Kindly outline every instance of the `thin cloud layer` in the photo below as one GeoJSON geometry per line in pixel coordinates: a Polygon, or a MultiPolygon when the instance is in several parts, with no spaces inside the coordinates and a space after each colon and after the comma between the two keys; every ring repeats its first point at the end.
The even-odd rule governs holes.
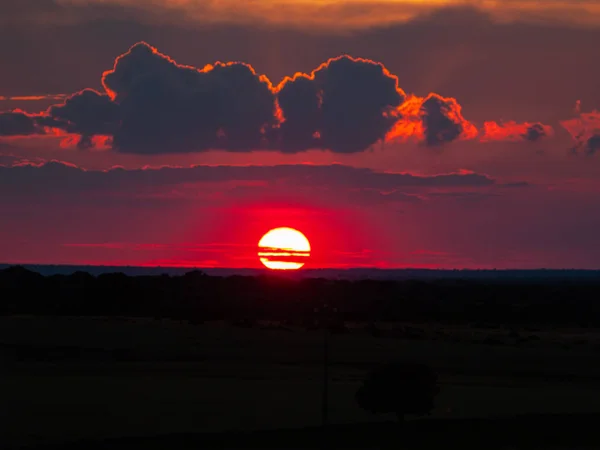
{"type": "MultiPolygon", "coordinates": [[[[85,148],[93,147],[100,143],[122,153],[147,154],[181,153],[221,150],[237,152],[268,149],[291,153],[320,148],[338,153],[354,153],[366,150],[378,143],[413,140],[430,147],[437,147],[459,140],[475,139],[479,133],[475,125],[463,117],[462,108],[456,99],[432,93],[425,97],[409,95],[400,87],[398,78],[378,62],[346,55],[329,59],[310,73],[297,73],[275,86],[266,76],[258,74],[251,65],[240,62],[218,62],[200,69],[180,64],[142,41],[116,59],[113,68],[102,74],[103,93],[87,88],[68,97],[63,103],[50,106],[45,112],[34,115],[18,111],[4,113],[0,118],[0,136],[18,136],[44,133],[69,134],[65,144],[85,148]]],[[[510,124],[485,128],[484,138],[513,140],[516,132],[522,140],[534,142],[551,133],[551,128],[542,124],[510,124]]]]}
{"type": "Polygon", "coordinates": [[[152,189],[189,183],[250,182],[275,182],[283,180],[296,186],[323,187],[342,187],[352,189],[373,189],[389,191],[400,188],[478,188],[496,185],[496,180],[486,175],[465,171],[453,173],[425,176],[406,173],[391,173],[340,165],[311,165],[307,164],[267,166],[206,166],[145,168],[128,170],[118,167],[106,171],[86,170],[66,162],[52,161],[40,164],[30,163],[21,163],[11,166],[0,166],[0,192],[8,195],[15,192],[36,194],[57,192],[70,192],[77,195],[86,191],[116,191],[122,193],[148,188],[152,189]]]}

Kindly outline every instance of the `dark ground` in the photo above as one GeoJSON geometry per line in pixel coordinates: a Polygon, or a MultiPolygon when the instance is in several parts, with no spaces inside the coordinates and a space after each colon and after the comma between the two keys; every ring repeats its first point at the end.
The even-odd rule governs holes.
{"type": "Polygon", "coordinates": [[[329,426],[326,431],[319,427],[265,431],[229,433],[210,433],[198,434],[188,433],[114,439],[99,441],[81,441],[64,445],[38,447],[47,450],[105,450],[204,449],[222,449],[271,448],[275,449],[360,448],[425,448],[429,449],[450,448],[506,449],[537,448],[569,449],[588,448],[600,448],[600,434],[597,429],[600,419],[600,414],[557,414],[553,415],[531,414],[513,417],[477,419],[435,419],[409,421],[402,426],[393,422],[347,424],[329,426]]]}
{"type": "MultiPolygon", "coordinates": [[[[322,369],[322,332],[274,327],[241,328],[222,323],[191,324],[174,321],[133,318],[29,317],[0,317],[0,383],[4,416],[0,422],[0,448],[61,448],[63,442],[70,448],[320,448],[322,369]]],[[[330,336],[330,436],[332,448],[378,448],[385,445],[400,448],[445,446],[471,448],[557,448],[600,447],[596,436],[600,415],[600,370],[595,349],[598,335],[591,330],[549,330],[538,340],[516,345],[509,332],[441,327],[431,330],[424,328],[420,339],[375,338],[358,329],[330,336]],[[385,422],[390,416],[374,416],[358,408],[353,396],[369,369],[383,362],[404,358],[417,359],[437,368],[441,390],[431,418],[409,420],[404,430],[385,422]],[[564,347],[572,332],[585,337],[587,344],[564,347]],[[483,335],[496,334],[495,345],[486,344],[483,335]]]]}
{"type": "Polygon", "coordinates": [[[472,448],[483,449],[550,448],[600,448],[600,364],[600,280],[556,280],[553,284],[531,279],[502,283],[486,281],[405,282],[289,280],[267,277],[210,277],[198,272],[179,277],[132,277],[116,274],[94,277],[88,274],[44,277],[18,267],[0,272],[0,448],[86,449],[271,448],[472,448]],[[425,363],[438,372],[441,389],[431,417],[408,421],[403,428],[359,409],[353,395],[368,372],[378,365],[399,359],[425,363]],[[325,434],[319,427],[322,385],[323,317],[313,312],[326,301],[339,308],[330,325],[330,427],[325,434]]]}

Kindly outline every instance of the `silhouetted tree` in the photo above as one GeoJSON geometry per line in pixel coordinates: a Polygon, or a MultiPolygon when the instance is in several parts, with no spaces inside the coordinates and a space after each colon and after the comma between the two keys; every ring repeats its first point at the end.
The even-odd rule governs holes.
{"type": "Polygon", "coordinates": [[[358,404],[361,408],[375,414],[384,413],[395,413],[402,423],[406,414],[426,415],[430,413],[434,405],[434,399],[439,391],[437,384],[437,375],[428,365],[412,363],[395,362],[383,366],[370,373],[362,385],[357,391],[355,397],[358,404]]]}

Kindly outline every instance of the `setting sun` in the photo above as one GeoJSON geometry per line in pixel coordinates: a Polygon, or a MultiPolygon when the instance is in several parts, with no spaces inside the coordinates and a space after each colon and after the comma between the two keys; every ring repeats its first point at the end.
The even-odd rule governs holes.
{"type": "Polygon", "coordinates": [[[296,270],[304,266],[306,260],[310,255],[311,248],[308,239],[299,231],[292,228],[284,227],[269,230],[260,240],[258,244],[259,249],[258,255],[263,265],[270,269],[281,270],[296,270]]]}

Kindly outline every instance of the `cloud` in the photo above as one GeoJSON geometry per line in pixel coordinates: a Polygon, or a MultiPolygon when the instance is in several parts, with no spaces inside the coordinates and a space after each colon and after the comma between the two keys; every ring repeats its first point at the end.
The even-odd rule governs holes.
{"type": "MultiPolygon", "coordinates": [[[[199,69],[179,64],[150,45],[140,42],[116,59],[113,68],[103,73],[102,84],[106,93],[85,89],[69,97],[61,104],[52,106],[36,120],[39,125],[79,135],[78,147],[93,146],[95,135],[112,136],[112,147],[118,152],[146,154],[196,152],[214,149],[245,151],[268,149],[295,152],[311,149],[325,149],[341,153],[359,152],[384,139],[399,117],[395,112],[406,99],[405,93],[398,85],[398,80],[381,63],[345,55],[327,60],[309,74],[299,73],[284,79],[276,88],[266,76],[257,74],[251,65],[239,62],[217,63],[199,69]]],[[[20,134],[33,133],[33,127],[20,134]]]]}
{"type": "Polygon", "coordinates": [[[66,1],[46,0],[1,0],[0,4],[6,11],[0,22],[26,24],[43,22],[55,24],[70,24],[88,21],[96,17],[109,18],[119,14],[134,15],[149,22],[157,24],[169,24],[178,21],[188,26],[226,24],[263,25],[344,32],[408,22],[421,16],[468,5],[503,22],[562,23],[584,26],[591,26],[600,24],[600,9],[594,1],[543,0],[523,0],[494,3],[484,0],[351,0],[307,0],[303,1],[275,0],[265,0],[248,4],[233,0],[212,1],[208,0],[184,1],[157,0],[150,2],[143,0],[72,0],[66,1]]]}
{"type": "Polygon", "coordinates": [[[270,82],[266,77],[258,75],[251,66],[243,63],[218,63],[199,69],[178,64],[146,43],[140,43],[135,45],[126,53],[117,58],[113,69],[103,73],[102,82],[108,94],[120,108],[120,125],[114,134],[113,146],[116,150],[126,153],[157,153],[201,151],[216,148],[231,150],[249,150],[261,147],[264,128],[274,123],[275,98],[270,82]]]}
{"type": "Polygon", "coordinates": [[[50,106],[46,114],[47,119],[46,125],[63,130],[68,133],[80,135],[78,146],[84,148],[93,146],[92,137],[100,135],[113,135],[119,125],[119,105],[111,101],[109,96],[90,89],[85,89],[67,98],[63,104],[50,106]]]}
{"type": "Polygon", "coordinates": [[[581,112],[581,103],[578,101],[575,108],[576,117],[560,122],[562,126],[571,136],[574,143],[571,152],[576,154],[582,152],[589,155],[594,154],[598,149],[598,136],[600,136],[600,111],[594,110],[588,113],[581,112]]]}
{"type": "Polygon", "coordinates": [[[494,186],[497,182],[489,176],[466,171],[428,176],[405,173],[378,172],[373,170],[340,165],[310,165],[306,164],[267,166],[206,166],[146,168],[129,170],[118,167],[103,171],[87,170],[65,162],[52,161],[43,164],[25,163],[10,167],[0,166],[0,195],[10,197],[16,192],[23,194],[32,194],[38,197],[54,193],[69,194],[79,196],[84,192],[96,191],[102,193],[114,192],[120,195],[151,190],[163,192],[165,187],[192,183],[261,182],[271,190],[282,185],[295,187],[326,188],[331,187],[357,189],[377,190],[390,199],[399,200],[405,198],[397,189],[429,189],[484,188],[494,186]]]}
{"type": "MultiPolygon", "coordinates": [[[[329,59],[309,73],[297,73],[275,86],[265,75],[259,75],[251,65],[240,62],[216,62],[200,69],[178,63],[145,42],[140,42],[115,59],[113,68],[104,72],[101,80],[105,93],[90,89],[84,89],[66,98],[63,103],[50,106],[45,112],[33,115],[18,111],[6,113],[0,126],[0,135],[13,136],[45,133],[67,135],[62,146],[85,148],[101,146],[123,153],[148,155],[223,150],[235,152],[270,150],[291,153],[314,149],[328,150],[337,153],[354,153],[366,150],[378,143],[413,140],[430,147],[439,147],[455,141],[475,139],[479,133],[477,127],[463,116],[462,107],[456,99],[432,93],[424,97],[406,93],[399,85],[398,78],[382,64],[372,60],[344,55],[329,59]]],[[[534,142],[553,133],[551,127],[538,123],[505,123],[485,122],[483,140],[526,140],[534,142]]]]}
{"type": "Polygon", "coordinates": [[[43,95],[39,95],[17,96],[0,96],[0,101],[10,101],[17,102],[15,101],[23,102],[47,100],[63,100],[68,97],[68,95],[62,94],[47,94],[43,95]]]}
{"type": "Polygon", "coordinates": [[[396,110],[395,114],[398,119],[386,137],[387,141],[405,141],[415,138],[428,146],[434,147],[457,140],[467,140],[475,138],[478,133],[477,128],[463,117],[461,107],[455,98],[442,97],[434,92],[425,97],[409,96],[403,104],[396,110]]]}
{"type": "Polygon", "coordinates": [[[518,123],[513,121],[502,123],[492,121],[484,123],[483,130],[482,142],[497,141],[506,141],[517,142],[521,141],[536,142],[542,139],[553,135],[553,130],[551,126],[540,123],[518,123]]]}
{"type": "Polygon", "coordinates": [[[37,117],[34,115],[18,110],[13,110],[15,111],[0,112],[0,136],[8,137],[17,136],[24,136],[42,133],[42,130],[36,121],[37,117]]]}
{"type": "Polygon", "coordinates": [[[384,113],[397,107],[404,101],[405,94],[398,86],[398,80],[381,65],[372,61],[344,56],[328,60],[308,75],[300,73],[283,81],[276,89],[265,76],[258,75],[250,65],[242,63],[218,63],[199,69],[181,65],[144,43],[140,43],[118,58],[113,69],[104,73],[102,82],[109,96],[121,107],[121,123],[114,135],[114,148],[122,152],[147,153],[199,151],[215,148],[237,151],[270,148],[291,152],[317,148],[346,153],[362,151],[383,138],[395,120],[384,113]]]}
{"type": "Polygon", "coordinates": [[[588,139],[587,140],[584,147],[585,151],[586,154],[591,155],[595,154],[596,152],[600,151],[600,134],[594,134],[588,139]]]}
{"type": "Polygon", "coordinates": [[[549,132],[547,127],[540,123],[536,123],[527,127],[526,131],[521,135],[524,139],[531,142],[535,142],[539,140],[543,137],[548,136],[549,132]]]}
{"type": "MultiPolygon", "coordinates": [[[[559,118],[563,120],[565,108],[581,97],[590,107],[600,108],[600,62],[593,58],[581,58],[581,54],[596,54],[595,44],[600,40],[600,28],[561,26],[532,26],[524,21],[538,21],[548,8],[529,14],[520,14],[519,22],[508,23],[495,20],[493,16],[470,9],[443,10],[390,26],[363,29],[340,36],[335,28],[328,27],[318,33],[306,26],[296,29],[289,27],[268,27],[267,15],[253,12],[260,22],[260,27],[227,23],[202,26],[183,21],[158,7],[158,2],[137,1],[144,9],[134,11],[123,3],[81,1],[77,13],[73,13],[75,2],[61,0],[56,9],[57,23],[40,14],[39,20],[33,19],[50,0],[0,0],[1,19],[7,26],[0,26],[0,59],[7,62],[0,72],[0,96],[22,96],[74,92],[85,87],[100,89],[99,76],[105,70],[111,68],[113,59],[141,38],[151,43],[180,62],[202,68],[206,63],[216,61],[247,61],[277,84],[285,76],[301,71],[308,73],[329,58],[342,54],[349,54],[381,62],[399,77],[403,90],[422,96],[432,92],[456,98],[462,106],[465,116],[479,127],[486,120],[538,121],[554,125],[559,118]],[[10,10],[15,7],[25,10],[20,18],[10,17],[10,10]],[[79,14],[79,21],[63,25],[74,14],[79,14]],[[568,72],[554,70],[557,64],[572,69],[568,72]],[[63,70],[72,66],[74,54],[77,60],[77,70],[63,70]],[[33,45],[43,41],[46,46],[33,45]]],[[[51,99],[37,102],[0,101],[0,110],[18,108],[35,113],[50,106],[51,99]]],[[[384,6],[372,1],[372,9],[389,16],[391,8],[387,0],[384,6]]],[[[206,0],[192,0],[187,3],[193,9],[206,0]]],[[[507,2],[496,2],[493,8],[500,12],[507,2]]],[[[207,14],[198,19],[214,20],[214,15],[207,14]]],[[[396,5],[398,10],[409,8],[406,3],[396,5]]],[[[288,14],[287,20],[299,20],[297,15],[288,14]]],[[[324,19],[340,22],[333,14],[324,19]]],[[[170,1],[170,5],[179,7],[184,3],[170,1]]]]}
{"type": "Polygon", "coordinates": [[[291,78],[285,79],[277,88],[278,101],[283,117],[283,122],[280,126],[280,141],[282,149],[294,151],[309,148],[323,148],[342,153],[359,152],[384,139],[396,120],[390,113],[405,101],[406,95],[399,87],[397,77],[393,75],[381,64],[369,60],[344,56],[328,60],[308,75],[300,73],[291,78]]]}
{"type": "Polygon", "coordinates": [[[435,146],[448,142],[452,142],[460,137],[471,138],[477,135],[475,127],[463,118],[461,112],[461,107],[455,99],[444,98],[435,94],[431,94],[424,102],[421,109],[423,120],[423,125],[426,145],[435,146]]]}

